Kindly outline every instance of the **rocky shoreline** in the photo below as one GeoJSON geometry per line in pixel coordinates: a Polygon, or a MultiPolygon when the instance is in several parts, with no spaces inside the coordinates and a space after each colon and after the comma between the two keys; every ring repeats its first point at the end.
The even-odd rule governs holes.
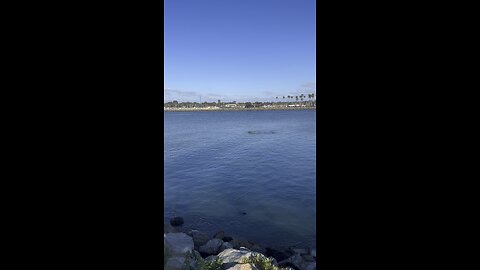
{"type": "Polygon", "coordinates": [[[205,233],[196,230],[185,228],[181,217],[173,217],[169,223],[164,223],[164,269],[171,270],[197,269],[202,270],[212,269],[225,270],[255,270],[268,269],[275,270],[279,269],[312,270],[316,270],[316,249],[306,248],[301,249],[297,248],[277,249],[270,247],[264,247],[259,244],[235,238],[222,231],[217,232],[211,237],[205,233]]]}

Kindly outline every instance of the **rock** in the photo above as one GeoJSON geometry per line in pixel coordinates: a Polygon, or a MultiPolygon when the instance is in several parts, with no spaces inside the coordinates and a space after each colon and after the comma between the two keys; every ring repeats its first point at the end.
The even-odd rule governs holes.
{"type": "Polygon", "coordinates": [[[228,242],[224,242],[220,248],[219,251],[220,252],[225,251],[223,250],[227,249],[233,248],[233,245],[232,244],[228,242]]]}
{"type": "Polygon", "coordinates": [[[314,262],[308,262],[303,259],[302,256],[298,255],[291,256],[289,260],[297,269],[304,270],[312,270],[316,269],[316,263],[314,262]]]}
{"type": "Polygon", "coordinates": [[[228,269],[235,266],[236,264],[240,264],[246,259],[247,259],[251,256],[260,256],[264,258],[265,259],[267,259],[263,254],[256,252],[249,251],[244,249],[240,250],[232,249],[226,249],[217,255],[218,258],[222,260],[222,269],[228,269]]]}
{"type": "Polygon", "coordinates": [[[191,252],[193,250],[194,246],[193,239],[189,236],[184,233],[166,233],[168,234],[164,234],[164,242],[166,247],[167,247],[169,255],[172,255],[174,258],[177,254],[182,256],[186,254],[187,252],[191,252]]]}
{"type": "Polygon", "coordinates": [[[226,249],[218,254],[218,258],[222,260],[223,264],[236,263],[234,264],[241,263],[244,258],[247,258],[256,253],[254,252],[243,250],[230,249],[226,249]]]}
{"type": "Polygon", "coordinates": [[[170,220],[170,224],[173,226],[181,226],[184,222],[183,218],[181,217],[175,217],[170,220]]]}
{"type": "Polygon", "coordinates": [[[225,236],[221,239],[225,242],[229,242],[233,240],[233,238],[229,236],[225,236]]]}
{"type": "Polygon", "coordinates": [[[199,247],[199,249],[200,253],[209,254],[217,254],[219,250],[223,243],[223,241],[219,239],[211,239],[213,240],[209,240],[206,244],[199,247]]]}
{"type": "Polygon", "coordinates": [[[166,264],[165,266],[165,270],[181,270],[184,268],[185,258],[186,257],[173,257],[168,259],[166,264]]]}
{"type": "Polygon", "coordinates": [[[213,237],[213,238],[222,239],[226,236],[225,235],[224,231],[220,231],[216,233],[213,237]]]}
{"type": "Polygon", "coordinates": [[[227,270],[258,270],[253,264],[247,263],[249,264],[237,264],[231,267],[227,268],[227,270]]]}
{"type": "Polygon", "coordinates": [[[310,251],[310,255],[311,255],[316,258],[316,249],[311,249],[310,251]]]}
{"type": "Polygon", "coordinates": [[[195,230],[191,230],[193,231],[190,231],[190,235],[192,236],[194,243],[195,248],[199,248],[201,246],[206,244],[210,239],[208,235],[199,231],[195,230]]]}
{"type": "Polygon", "coordinates": [[[279,262],[289,258],[288,254],[282,251],[272,248],[267,247],[266,250],[265,256],[266,254],[266,256],[275,258],[279,262]]]}

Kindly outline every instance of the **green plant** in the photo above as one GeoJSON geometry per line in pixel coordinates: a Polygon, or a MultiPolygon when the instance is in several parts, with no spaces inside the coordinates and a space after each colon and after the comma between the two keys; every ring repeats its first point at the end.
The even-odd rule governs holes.
{"type": "Polygon", "coordinates": [[[257,269],[262,270],[277,270],[286,269],[284,268],[280,268],[274,265],[273,263],[273,259],[269,258],[266,257],[259,254],[255,254],[257,255],[251,255],[250,257],[244,258],[242,260],[242,264],[250,263],[254,265],[257,269]]]}
{"type": "Polygon", "coordinates": [[[221,270],[222,260],[218,258],[214,258],[216,259],[209,261],[202,259],[198,261],[197,262],[197,269],[200,270],[221,270]]]}
{"type": "Polygon", "coordinates": [[[192,252],[190,252],[186,254],[185,259],[184,270],[221,270],[222,260],[218,258],[216,258],[213,260],[206,260],[201,257],[198,253],[192,252]],[[190,262],[192,261],[196,261],[194,269],[191,269],[190,262]]]}

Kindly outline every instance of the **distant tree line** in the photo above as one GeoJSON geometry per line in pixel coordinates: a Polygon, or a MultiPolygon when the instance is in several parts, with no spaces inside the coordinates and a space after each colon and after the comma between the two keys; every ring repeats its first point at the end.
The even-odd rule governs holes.
{"type": "Polygon", "coordinates": [[[275,96],[276,102],[251,102],[237,103],[236,101],[224,102],[220,100],[216,102],[208,102],[206,101],[202,103],[196,102],[179,102],[175,100],[170,102],[164,103],[164,107],[169,108],[205,108],[209,107],[226,108],[234,107],[247,108],[266,107],[270,106],[281,107],[293,106],[316,107],[316,93],[312,93],[306,95],[302,94],[295,96],[275,96]]]}

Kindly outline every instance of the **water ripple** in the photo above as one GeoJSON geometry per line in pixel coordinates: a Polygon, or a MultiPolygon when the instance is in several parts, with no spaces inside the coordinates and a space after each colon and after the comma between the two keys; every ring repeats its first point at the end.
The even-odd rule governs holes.
{"type": "Polygon", "coordinates": [[[270,111],[266,112],[211,112],[189,113],[188,117],[174,112],[164,114],[165,124],[165,149],[164,153],[165,165],[165,215],[163,219],[167,220],[173,215],[181,215],[185,220],[185,224],[213,234],[217,230],[223,230],[232,235],[268,245],[284,246],[295,245],[315,246],[316,213],[315,204],[315,179],[316,175],[315,152],[315,113],[311,111],[270,111]]]}

